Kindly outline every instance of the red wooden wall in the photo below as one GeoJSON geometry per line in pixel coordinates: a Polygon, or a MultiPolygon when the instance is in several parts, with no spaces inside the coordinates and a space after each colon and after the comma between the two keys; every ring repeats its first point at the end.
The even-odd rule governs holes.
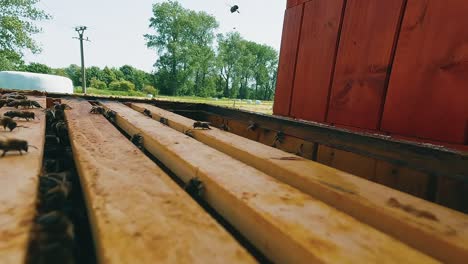
{"type": "Polygon", "coordinates": [[[418,140],[433,141],[450,144],[468,144],[468,0],[462,0],[292,0],[288,0],[284,25],[274,109],[274,114],[330,124],[361,130],[369,130],[392,135],[412,138],[418,140]]]}

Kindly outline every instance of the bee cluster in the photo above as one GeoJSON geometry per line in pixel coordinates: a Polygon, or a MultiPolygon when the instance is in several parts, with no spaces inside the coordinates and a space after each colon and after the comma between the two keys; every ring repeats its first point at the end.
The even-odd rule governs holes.
{"type": "MultiPolygon", "coordinates": [[[[0,118],[0,127],[11,132],[18,128],[28,128],[27,126],[19,125],[13,118],[24,119],[28,121],[31,119],[35,119],[35,113],[30,111],[7,111],[0,118]]],[[[5,106],[10,107],[16,107],[23,106],[24,108],[28,107],[41,107],[39,103],[35,101],[28,100],[26,95],[16,92],[7,93],[0,95],[0,108],[5,106]]],[[[10,138],[6,139],[0,139],[0,150],[3,150],[1,157],[5,156],[7,152],[13,151],[17,151],[21,156],[23,152],[28,152],[29,147],[34,147],[29,145],[27,141],[25,140],[14,138],[10,138]]]]}
{"type": "MultiPolygon", "coordinates": [[[[79,263],[93,263],[94,256],[85,256],[85,250],[81,246],[83,238],[83,224],[88,225],[88,219],[82,196],[79,180],[77,176],[68,134],[64,111],[71,108],[65,104],[56,103],[53,107],[46,110],[46,139],[44,153],[43,171],[39,179],[37,214],[32,232],[27,264],[60,263],[68,264],[79,263]]],[[[93,247],[92,243],[88,243],[90,247],[93,247]]]]}

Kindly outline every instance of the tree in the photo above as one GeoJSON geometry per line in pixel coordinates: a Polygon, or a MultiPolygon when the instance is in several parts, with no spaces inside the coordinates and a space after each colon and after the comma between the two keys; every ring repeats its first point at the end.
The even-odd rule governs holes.
{"type": "Polygon", "coordinates": [[[205,82],[210,67],[214,64],[214,54],[212,46],[214,38],[214,30],[219,26],[215,18],[203,12],[196,12],[184,8],[177,2],[173,1],[169,1],[153,5],[153,16],[150,20],[150,25],[157,33],[153,35],[149,34],[145,35],[148,47],[156,49],[159,55],[159,59],[155,64],[157,71],[155,79],[158,87],[161,87],[161,93],[174,95],[193,94],[194,87],[198,93],[205,82]]]}
{"type": "Polygon", "coordinates": [[[35,26],[34,23],[38,21],[51,18],[50,16],[35,6],[40,0],[0,0],[0,70],[10,70],[17,66],[21,63],[24,51],[28,50],[34,53],[40,52],[40,49],[31,36],[41,31],[39,27],[35,26]]]}
{"type": "Polygon", "coordinates": [[[72,81],[74,86],[80,86],[81,84],[81,67],[75,64],[71,64],[71,65],[64,69],[64,70],[66,74],[72,81]]]}
{"type": "Polygon", "coordinates": [[[29,65],[25,65],[20,68],[19,69],[23,71],[35,73],[51,74],[52,73],[52,69],[46,65],[38,63],[30,63],[29,65]]]}
{"type": "Polygon", "coordinates": [[[223,97],[231,97],[232,93],[233,81],[239,62],[239,58],[241,57],[242,43],[242,38],[238,32],[229,32],[226,36],[222,35],[223,34],[218,35],[218,60],[217,58],[219,72],[223,80],[224,87],[223,92],[223,97]]]}
{"type": "Polygon", "coordinates": [[[92,78],[90,82],[90,86],[97,89],[101,89],[102,90],[107,89],[107,87],[106,83],[102,81],[95,78],[92,78]]]}
{"type": "Polygon", "coordinates": [[[123,80],[121,81],[114,81],[110,83],[109,88],[110,90],[123,91],[134,91],[135,89],[135,85],[132,83],[128,81],[123,80]]]}
{"type": "Polygon", "coordinates": [[[101,80],[105,82],[106,84],[106,85],[110,86],[111,83],[118,80],[115,74],[115,72],[108,67],[106,65],[102,71],[102,75],[101,80]]]}

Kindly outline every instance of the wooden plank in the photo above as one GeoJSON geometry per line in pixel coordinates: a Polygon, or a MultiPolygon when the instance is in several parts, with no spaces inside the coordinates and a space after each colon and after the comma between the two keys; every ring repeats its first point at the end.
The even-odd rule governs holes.
{"type": "Polygon", "coordinates": [[[223,262],[242,263],[253,263],[254,261],[243,248],[178,186],[158,167],[116,129],[101,115],[90,114],[91,105],[87,101],[69,100],[65,102],[74,109],[67,110],[66,114],[75,161],[83,188],[91,222],[99,263],[219,263],[223,262]]]}
{"type": "Polygon", "coordinates": [[[369,157],[387,161],[397,165],[406,167],[443,177],[455,178],[468,183],[468,152],[450,148],[439,145],[428,144],[401,139],[394,138],[387,136],[375,134],[356,132],[323,124],[276,116],[262,114],[202,104],[198,105],[179,104],[168,104],[165,102],[155,102],[159,105],[162,105],[169,109],[182,108],[193,109],[204,111],[207,115],[214,114],[230,119],[245,120],[249,120],[257,123],[260,127],[274,131],[282,131],[284,134],[325,145],[338,149],[355,153],[369,157]]]}
{"type": "Polygon", "coordinates": [[[378,129],[382,111],[390,65],[392,59],[395,41],[402,14],[404,0],[388,0],[384,1],[366,0],[347,0],[346,9],[335,70],[327,118],[327,122],[363,128],[378,129]]]}
{"type": "Polygon", "coordinates": [[[283,28],[281,48],[279,60],[275,98],[273,109],[274,114],[277,115],[287,116],[289,115],[294,78],[298,47],[303,11],[303,5],[301,4],[288,9],[285,12],[284,24],[283,28]]]}
{"type": "Polygon", "coordinates": [[[305,3],[304,12],[299,49],[294,81],[294,89],[292,94],[291,116],[296,118],[313,121],[324,122],[326,118],[332,75],[334,68],[338,45],[339,33],[344,5],[344,0],[318,0],[305,3]]]}
{"type": "MultiPolygon", "coordinates": [[[[33,111],[38,119],[27,121],[16,120],[19,125],[28,127],[26,128],[17,128],[11,132],[3,131],[3,127],[0,128],[0,140],[5,140],[5,138],[13,138],[27,140],[30,145],[37,147],[37,149],[30,147],[29,152],[20,156],[16,151],[8,152],[6,156],[0,159],[0,262],[5,263],[24,263],[25,261],[30,239],[30,232],[33,225],[33,220],[36,215],[36,203],[38,187],[38,178],[41,173],[43,157],[45,137],[45,116],[42,109],[30,109],[27,111],[33,111]]],[[[45,98],[29,96],[29,99],[38,101],[43,106],[45,106],[45,98]]],[[[14,108],[4,107],[0,109],[0,117],[7,111],[18,110],[14,108]]]]}
{"type": "Polygon", "coordinates": [[[382,122],[382,130],[393,133],[459,144],[468,144],[468,108],[467,104],[468,92],[468,16],[468,2],[464,0],[441,1],[415,0],[408,3],[398,44],[382,122]]]}
{"type": "MultiPolygon", "coordinates": [[[[430,262],[434,260],[400,242],[309,196],[235,159],[147,117],[121,104],[107,101],[104,105],[117,113],[116,123],[129,134],[140,133],[144,138],[144,147],[154,155],[185,182],[196,176],[204,182],[206,189],[205,200],[268,257],[276,263],[309,263],[313,262],[332,263],[363,263],[383,259],[390,262],[430,262]]],[[[191,130],[195,134],[202,130],[191,130]]]]}
{"type": "Polygon", "coordinates": [[[317,162],[337,169],[354,175],[368,180],[374,181],[375,177],[376,163],[375,159],[370,158],[350,152],[339,150],[329,147],[322,145],[320,145],[318,149],[317,162]]]}
{"type": "MultiPolygon", "coordinates": [[[[113,101],[151,103],[167,110],[189,113],[196,113],[204,116],[217,115],[230,120],[251,121],[257,123],[261,128],[277,131],[281,131],[288,135],[308,141],[326,145],[339,149],[390,162],[399,166],[403,166],[442,177],[454,178],[468,183],[468,151],[468,145],[427,144],[405,138],[352,131],[325,124],[282,117],[206,104],[198,104],[150,99],[113,97],[113,101]]],[[[89,100],[100,100],[103,96],[80,95],[79,97],[89,100]]],[[[63,94],[48,94],[55,97],[62,98],[63,94]]]]}
{"type": "Polygon", "coordinates": [[[468,214],[468,184],[453,179],[449,179],[439,178],[437,183],[437,187],[436,202],[445,206],[455,209],[460,210],[468,214]]]}
{"type": "Polygon", "coordinates": [[[429,179],[429,175],[424,173],[413,170],[407,168],[396,166],[384,161],[377,161],[376,165],[375,178],[374,180],[379,183],[401,191],[424,199],[428,199],[429,179]]]}
{"type": "MultiPolygon", "coordinates": [[[[468,258],[468,217],[462,214],[371,182],[366,180],[308,160],[302,159],[274,148],[216,129],[210,130],[192,130],[194,138],[274,177],[326,203],[331,205],[376,228],[394,236],[419,249],[447,261],[455,263],[468,258]],[[436,221],[418,214],[413,211],[408,212],[403,209],[415,208],[417,213],[428,212],[435,217],[436,221]],[[406,207],[397,207],[389,205],[395,200],[406,207]]],[[[134,103],[132,107],[141,112],[146,108],[150,111],[155,119],[163,117],[169,120],[169,126],[179,131],[190,129],[194,121],[150,105],[134,103]]]]}

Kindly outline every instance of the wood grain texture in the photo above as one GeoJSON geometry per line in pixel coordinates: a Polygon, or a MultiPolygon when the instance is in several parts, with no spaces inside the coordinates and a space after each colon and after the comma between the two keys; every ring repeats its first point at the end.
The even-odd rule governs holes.
{"type": "Polygon", "coordinates": [[[306,3],[304,9],[304,15],[299,46],[298,56],[295,74],[291,108],[291,116],[295,118],[320,122],[324,122],[326,118],[331,79],[335,63],[339,30],[341,25],[344,0],[317,0],[306,3]]]}
{"type": "MultiPolygon", "coordinates": [[[[0,157],[0,263],[24,263],[25,261],[30,239],[30,232],[33,225],[33,220],[36,215],[36,205],[38,186],[38,179],[41,174],[45,139],[45,116],[42,109],[30,109],[27,111],[33,111],[38,119],[27,121],[16,120],[19,125],[28,127],[26,128],[16,128],[13,132],[3,131],[3,127],[0,128],[0,140],[7,138],[13,138],[27,140],[30,145],[37,147],[37,149],[30,147],[28,153],[23,153],[22,157],[17,151],[8,152],[5,157],[0,157]]],[[[29,97],[29,99],[38,101],[43,106],[45,106],[45,97],[29,97]]],[[[4,107],[0,109],[0,116],[3,117],[3,113],[12,110],[18,110],[10,107],[4,107]]]]}
{"type": "MultiPolygon", "coordinates": [[[[311,197],[237,160],[185,135],[119,103],[105,102],[104,105],[117,113],[117,125],[130,134],[139,133],[144,137],[145,148],[163,163],[185,182],[196,176],[203,181],[206,189],[205,200],[269,258],[276,263],[363,263],[381,260],[389,262],[434,262],[434,260],[398,241],[311,197]]],[[[205,130],[191,130],[198,134],[208,132],[205,130]]]]}
{"type": "Polygon", "coordinates": [[[285,11],[284,23],[282,36],[281,49],[279,59],[276,90],[275,95],[275,101],[273,107],[274,115],[289,116],[292,92],[293,88],[296,62],[298,49],[303,10],[303,5],[298,5],[285,11]]]}
{"type": "Polygon", "coordinates": [[[458,144],[468,144],[468,15],[468,2],[464,0],[443,1],[415,0],[408,3],[398,44],[382,122],[382,130],[393,133],[424,138],[458,144]]]}
{"type": "MultiPolygon", "coordinates": [[[[446,261],[457,263],[463,263],[468,253],[468,217],[462,214],[391,189],[369,181],[321,164],[295,156],[275,148],[256,142],[214,128],[210,130],[194,130],[194,138],[253,167],[318,199],[352,216],[357,219],[397,238],[412,246],[446,261]],[[406,206],[402,208],[417,208],[417,212],[431,212],[436,217],[437,221],[422,217],[398,207],[390,206],[388,202],[395,200],[406,206]]],[[[146,108],[152,112],[153,116],[166,117],[169,121],[169,127],[179,131],[184,131],[191,128],[194,121],[181,116],[147,104],[131,103],[133,108],[141,112],[146,108]]],[[[374,175],[375,161],[369,164],[365,157],[361,171],[374,175]]],[[[267,134],[261,136],[270,146],[273,142],[275,133],[272,131],[267,134]]],[[[357,163],[361,162],[359,156],[353,160],[357,163]]]]}
{"type": "Polygon", "coordinates": [[[360,155],[350,152],[335,149],[324,145],[320,145],[318,149],[317,162],[337,169],[354,175],[368,180],[374,181],[375,178],[376,160],[371,158],[360,155]]]}
{"type": "Polygon", "coordinates": [[[66,101],[73,109],[66,112],[74,156],[87,204],[99,263],[219,263],[223,262],[240,263],[251,263],[255,262],[241,246],[157,166],[126,138],[101,115],[90,114],[91,105],[86,101],[66,101]]]}
{"type": "Polygon", "coordinates": [[[335,70],[327,118],[327,122],[369,129],[377,129],[379,125],[386,88],[388,74],[398,27],[401,17],[404,0],[388,0],[384,1],[366,0],[348,0],[346,7],[335,70]]]}
{"type": "Polygon", "coordinates": [[[407,168],[396,166],[387,162],[383,161],[377,161],[375,174],[374,181],[379,183],[412,195],[419,197],[423,199],[427,199],[428,190],[429,186],[429,175],[424,173],[413,170],[407,168]]]}
{"type": "Polygon", "coordinates": [[[302,4],[306,2],[310,1],[312,0],[287,0],[287,8],[289,8],[302,4]]]}

